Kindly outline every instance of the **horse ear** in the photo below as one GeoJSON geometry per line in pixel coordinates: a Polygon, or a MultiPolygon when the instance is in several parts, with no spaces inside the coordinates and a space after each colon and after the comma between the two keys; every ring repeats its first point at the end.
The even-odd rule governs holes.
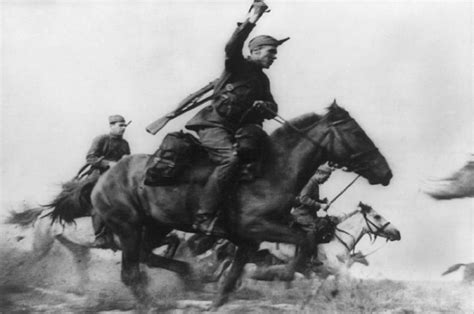
{"type": "Polygon", "coordinates": [[[336,99],[334,99],[334,100],[331,105],[330,104],[327,108],[328,110],[328,114],[330,117],[331,121],[335,121],[344,119],[348,117],[350,115],[349,114],[345,109],[341,107],[337,104],[336,99]]]}
{"type": "Polygon", "coordinates": [[[371,207],[369,205],[365,204],[364,203],[360,201],[359,203],[359,207],[360,207],[362,212],[365,213],[363,212],[368,213],[371,209],[371,207]]]}

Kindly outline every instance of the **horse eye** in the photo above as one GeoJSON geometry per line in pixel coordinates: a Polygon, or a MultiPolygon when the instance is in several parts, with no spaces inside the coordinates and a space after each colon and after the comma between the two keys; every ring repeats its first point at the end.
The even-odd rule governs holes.
{"type": "Polygon", "coordinates": [[[375,215],[374,218],[378,220],[382,218],[381,217],[380,215],[375,215]]]}

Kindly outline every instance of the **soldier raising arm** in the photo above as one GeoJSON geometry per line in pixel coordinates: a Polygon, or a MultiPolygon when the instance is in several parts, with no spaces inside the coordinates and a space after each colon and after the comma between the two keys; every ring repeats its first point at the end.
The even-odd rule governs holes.
{"type": "Polygon", "coordinates": [[[211,159],[215,163],[216,167],[207,182],[200,200],[200,206],[195,218],[194,228],[208,234],[221,234],[226,232],[215,225],[217,208],[225,208],[221,203],[225,194],[229,191],[236,176],[241,162],[235,147],[235,135],[238,129],[250,125],[261,126],[263,120],[273,118],[278,109],[270,90],[269,79],[262,70],[270,67],[276,58],[278,46],[288,39],[278,40],[270,36],[258,36],[249,42],[250,55],[246,58],[242,55],[242,49],[245,41],[257,22],[268,8],[263,1],[255,1],[245,21],[239,24],[225,47],[226,58],[224,72],[214,90],[215,97],[212,103],[200,111],[186,124],[186,128],[197,132],[202,144],[207,150],[211,159]]]}

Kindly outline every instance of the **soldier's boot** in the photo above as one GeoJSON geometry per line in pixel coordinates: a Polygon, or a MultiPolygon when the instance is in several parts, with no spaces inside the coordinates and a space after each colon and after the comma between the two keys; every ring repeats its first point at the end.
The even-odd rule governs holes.
{"type": "Polygon", "coordinates": [[[198,230],[207,235],[211,235],[220,236],[228,234],[218,222],[217,210],[224,199],[224,195],[228,194],[233,184],[233,180],[238,172],[239,166],[238,159],[234,156],[227,159],[220,165],[215,168],[204,188],[203,193],[200,199],[200,209],[195,215],[195,219],[193,225],[194,229],[198,230]]]}
{"type": "Polygon", "coordinates": [[[324,264],[318,258],[318,250],[317,248],[318,244],[316,240],[316,234],[314,230],[314,225],[311,230],[308,233],[308,238],[311,244],[311,250],[312,248],[310,263],[311,267],[316,267],[321,266],[324,264]]]}
{"type": "Polygon", "coordinates": [[[224,198],[224,193],[229,191],[232,184],[232,180],[235,176],[239,166],[237,162],[234,161],[229,163],[225,163],[216,167],[207,182],[200,200],[200,208],[194,217],[194,223],[193,225],[194,229],[198,230],[207,235],[221,236],[229,233],[219,224],[219,215],[217,214],[217,210],[224,198]]]}

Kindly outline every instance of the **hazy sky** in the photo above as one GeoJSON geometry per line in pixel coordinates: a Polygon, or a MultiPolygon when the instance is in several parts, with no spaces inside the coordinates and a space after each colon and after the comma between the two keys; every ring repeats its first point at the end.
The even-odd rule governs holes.
{"type": "MultiPolygon", "coordinates": [[[[363,272],[395,278],[440,279],[439,274],[454,263],[474,261],[473,200],[433,201],[419,191],[423,178],[443,175],[459,166],[473,148],[472,71],[472,6],[471,2],[425,1],[388,2],[290,1],[268,0],[271,12],[263,17],[251,35],[269,34],[278,38],[291,37],[279,50],[278,59],[267,72],[282,116],[289,118],[311,111],[322,113],[334,98],[355,117],[387,158],[395,175],[389,187],[374,187],[362,179],[334,204],[334,211],[351,212],[360,200],[367,202],[398,227],[402,234],[402,241],[389,244],[370,257],[371,266],[363,272]]],[[[126,134],[133,152],[154,152],[164,132],[178,129],[192,114],[179,118],[154,138],[143,130],[146,125],[170,110],[185,96],[217,77],[223,69],[223,46],[237,24],[246,14],[251,1],[3,1],[1,33],[2,50],[1,103],[1,214],[25,201],[35,204],[48,202],[57,191],[60,183],[71,178],[84,162],[85,155],[93,137],[108,132],[107,115],[118,113],[133,121],[126,134]]],[[[330,198],[352,179],[353,175],[338,172],[322,190],[330,198]]],[[[371,246],[365,240],[361,246],[366,252],[382,244],[371,246]]],[[[265,125],[269,131],[277,126],[274,121],[265,125]]]]}

